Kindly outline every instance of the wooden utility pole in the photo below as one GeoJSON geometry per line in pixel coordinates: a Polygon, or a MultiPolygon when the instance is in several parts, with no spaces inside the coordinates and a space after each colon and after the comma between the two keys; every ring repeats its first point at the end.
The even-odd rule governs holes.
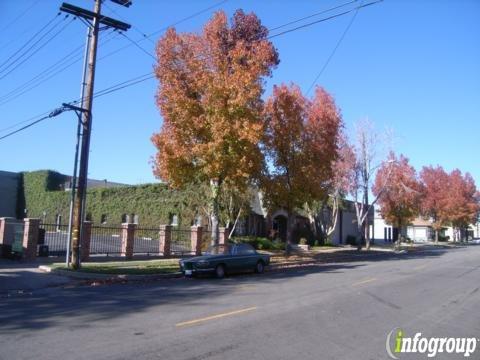
{"type": "MultiPolygon", "coordinates": [[[[85,88],[84,98],[81,101],[82,122],[81,127],[82,132],[80,156],[79,171],[77,182],[73,211],[72,252],[72,267],[76,269],[80,268],[80,254],[83,223],[86,206],[86,200],[89,154],[91,129],[92,127],[92,109],[98,39],[100,28],[100,24],[120,30],[125,31],[129,29],[130,25],[114,19],[101,15],[101,10],[102,0],[95,0],[95,4],[93,12],[65,3],[62,4],[60,10],[82,18],[88,21],[91,28],[90,37],[88,43],[88,59],[86,77],[83,81],[85,88]]],[[[131,3],[130,1],[112,0],[116,3],[128,7],[131,3]]]]}

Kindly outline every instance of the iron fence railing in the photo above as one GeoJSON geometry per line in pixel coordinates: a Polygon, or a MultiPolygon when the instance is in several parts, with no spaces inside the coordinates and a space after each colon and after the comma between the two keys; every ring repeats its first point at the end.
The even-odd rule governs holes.
{"type": "Polygon", "coordinates": [[[184,229],[180,228],[172,227],[171,234],[171,253],[176,255],[177,254],[183,255],[192,253],[191,242],[191,229],[184,229]]]}
{"type": "Polygon", "coordinates": [[[48,245],[48,251],[50,256],[64,256],[66,253],[68,237],[68,225],[54,224],[40,224],[40,228],[45,230],[45,234],[44,245],[48,245]]]}
{"type": "Polygon", "coordinates": [[[121,247],[122,239],[121,241],[122,227],[92,226],[91,231],[90,250],[90,254],[94,254],[117,255],[121,253],[121,247]]]}
{"type": "Polygon", "coordinates": [[[137,228],[135,231],[134,243],[133,250],[134,254],[158,255],[160,248],[160,233],[158,228],[137,228]]]}

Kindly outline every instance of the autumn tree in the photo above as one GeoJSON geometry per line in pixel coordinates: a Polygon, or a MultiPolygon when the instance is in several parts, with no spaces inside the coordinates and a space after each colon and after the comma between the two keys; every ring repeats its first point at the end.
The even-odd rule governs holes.
{"type": "Polygon", "coordinates": [[[296,210],[326,196],[328,182],[332,175],[332,165],[337,156],[338,151],[337,147],[339,131],[341,126],[341,116],[331,96],[323,89],[318,87],[312,100],[306,99],[297,85],[282,85],[274,87],[272,96],[267,100],[265,108],[266,123],[267,127],[265,141],[267,168],[263,183],[266,203],[272,208],[283,208],[288,212],[287,227],[287,245],[291,242],[296,210]]]}
{"type": "MultiPolygon", "coordinates": [[[[372,123],[366,119],[356,123],[356,135],[354,147],[355,162],[353,177],[349,188],[351,197],[353,198],[356,214],[356,220],[359,234],[365,240],[367,251],[370,247],[370,239],[368,217],[378,199],[377,195],[370,203],[369,198],[369,192],[373,183],[374,177],[379,165],[376,165],[378,140],[378,134],[374,129],[372,123]]],[[[358,249],[360,250],[362,246],[362,238],[358,243],[358,249]]]]}
{"type": "Polygon", "coordinates": [[[374,184],[372,190],[373,194],[378,198],[378,202],[380,206],[380,212],[383,218],[390,224],[400,230],[407,225],[419,214],[421,198],[422,195],[420,182],[418,181],[415,169],[409,163],[408,159],[401,154],[398,160],[393,153],[390,153],[387,161],[383,162],[377,172],[374,184]]]}
{"type": "Polygon", "coordinates": [[[442,167],[438,166],[435,168],[430,166],[428,167],[424,167],[420,173],[420,177],[422,185],[422,190],[423,194],[421,204],[421,212],[422,216],[431,219],[433,228],[435,233],[435,241],[437,244],[439,237],[439,233],[443,227],[447,225],[450,213],[448,207],[449,175],[442,167]]]}
{"type": "Polygon", "coordinates": [[[158,60],[155,71],[159,84],[156,100],[163,119],[162,127],[159,133],[153,135],[152,140],[158,150],[154,163],[154,174],[174,187],[181,187],[190,182],[210,183],[209,193],[211,210],[212,238],[215,244],[218,240],[219,212],[219,195],[225,182],[241,191],[245,190],[252,179],[260,174],[263,164],[263,158],[259,146],[263,133],[264,124],[261,116],[263,105],[261,97],[265,79],[279,62],[277,52],[267,37],[268,32],[256,15],[237,10],[229,23],[224,12],[217,12],[200,33],[178,33],[171,27],[159,41],[156,50],[158,60]]]}
{"type": "Polygon", "coordinates": [[[448,213],[448,218],[454,229],[454,241],[459,240],[459,231],[466,228],[477,219],[480,209],[480,195],[477,190],[474,180],[469,173],[462,174],[460,170],[456,169],[449,174],[449,180],[448,189],[446,193],[446,210],[448,213]]]}
{"type": "Polygon", "coordinates": [[[325,196],[306,202],[305,207],[306,212],[315,235],[321,237],[326,243],[330,242],[332,234],[335,230],[342,205],[344,199],[348,194],[355,172],[355,155],[352,148],[348,142],[345,134],[341,133],[338,137],[337,142],[338,151],[336,160],[332,162],[332,173],[325,185],[325,196]]]}

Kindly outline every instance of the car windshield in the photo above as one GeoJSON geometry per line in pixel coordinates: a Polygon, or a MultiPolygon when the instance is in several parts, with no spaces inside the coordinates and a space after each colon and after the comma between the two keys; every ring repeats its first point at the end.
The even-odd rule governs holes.
{"type": "Polygon", "coordinates": [[[230,247],[227,245],[213,245],[208,248],[205,254],[210,255],[225,255],[230,254],[230,247]]]}

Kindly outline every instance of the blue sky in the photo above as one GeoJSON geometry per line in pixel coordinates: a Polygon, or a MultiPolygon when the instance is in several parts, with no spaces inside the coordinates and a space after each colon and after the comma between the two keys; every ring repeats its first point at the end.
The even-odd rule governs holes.
{"type": "MultiPolygon", "coordinates": [[[[470,0],[387,0],[360,10],[352,25],[318,83],[332,93],[342,111],[347,131],[351,131],[355,122],[367,116],[380,132],[391,128],[395,135],[395,151],[406,155],[418,170],[424,165],[442,165],[448,170],[455,168],[470,172],[480,186],[480,168],[478,164],[480,123],[480,1],[470,0]]],[[[132,184],[156,181],[152,174],[150,160],[155,151],[149,137],[160,128],[162,120],[154,102],[157,81],[153,79],[95,100],[89,172],[89,177],[132,184]]],[[[84,24],[76,19],[43,49],[0,81],[0,136],[12,130],[11,126],[79,97],[82,61],[78,62],[34,89],[6,103],[1,103],[5,95],[50,66],[84,42],[86,29],[84,24]]],[[[52,169],[68,174],[72,173],[76,123],[76,116],[71,112],[67,112],[0,141],[0,170],[15,171],[52,169]]],[[[270,94],[273,84],[295,82],[306,92],[331,53],[351,19],[352,13],[272,39],[280,54],[281,63],[267,82],[265,97],[270,94]]],[[[0,64],[19,48],[38,30],[56,15],[61,0],[0,0],[0,64]]],[[[174,1],[133,0],[133,5],[127,10],[107,0],[103,9],[106,15],[131,23],[134,27],[126,34],[133,40],[143,39],[142,33],[149,34],[219,2],[214,0],[174,1]]],[[[225,10],[230,16],[237,8],[255,12],[268,29],[349,1],[257,1],[228,0],[216,8],[225,10]]],[[[153,59],[134,46],[98,61],[95,91],[152,71],[153,59]]],[[[101,36],[98,58],[130,43],[126,38],[104,31],[101,36]]],[[[199,31],[211,15],[212,10],[175,26],[180,31],[199,31]]],[[[70,0],[77,6],[92,8],[93,0],[70,0]]],[[[154,42],[144,40],[139,43],[149,52],[153,52],[154,42]]],[[[155,42],[160,34],[152,37],[155,42]]]]}

